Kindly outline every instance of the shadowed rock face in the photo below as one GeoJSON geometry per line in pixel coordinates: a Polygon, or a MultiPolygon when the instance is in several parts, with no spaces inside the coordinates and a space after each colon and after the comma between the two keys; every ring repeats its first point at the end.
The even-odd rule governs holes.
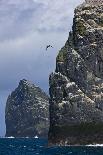
{"type": "Polygon", "coordinates": [[[99,143],[103,143],[103,5],[97,7],[84,4],[76,8],[74,17],[72,30],[69,34],[69,37],[64,47],[60,50],[56,60],[56,68],[55,72],[50,75],[49,83],[50,85],[50,121],[49,140],[49,144],[59,144],[63,145],[68,144],[80,144],[99,143]]]}
{"type": "Polygon", "coordinates": [[[33,137],[37,135],[40,137],[47,137],[48,133],[49,125],[49,103],[48,96],[38,87],[26,80],[21,80],[18,87],[13,91],[9,97],[8,97],[6,105],[6,112],[5,116],[6,126],[6,136],[23,137],[33,137]]]}

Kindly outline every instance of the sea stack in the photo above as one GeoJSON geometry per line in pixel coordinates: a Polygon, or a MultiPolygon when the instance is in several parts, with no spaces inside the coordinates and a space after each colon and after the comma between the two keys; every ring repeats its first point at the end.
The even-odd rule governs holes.
{"type": "Polygon", "coordinates": [[[30,82],[24,79],[20,81],[19,85],[9,96],[7,100],[6,107],[5,115],[6,127],[6,137],[11,137],[9,136],[18,137],[33,137],[37,136],[42,137],[46,137],[48,136],[49,122],[49,99],[48,97],[41,89],[30,82]]]}
{"type": "Polygon", "coordinates": [[[56,59],[56,68],[55,72],[51,74],[49,79],[50,91],[49,89],[50,95],[50,120],[49,141],[49,145],[72,145],[97,144],[95,143],[103,144],[103,4],[99,5],[92,5],[88,3],[84,3],[77,7],[75,11],[73,22],[72,30],[69,34],[69,37],[65,44],[65,46],[60,50],[58,55],[56,59]]]}

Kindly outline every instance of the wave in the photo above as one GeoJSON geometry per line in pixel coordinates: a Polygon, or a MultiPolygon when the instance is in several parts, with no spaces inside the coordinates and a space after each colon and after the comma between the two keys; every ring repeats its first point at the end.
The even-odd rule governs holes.
{"type": "Polygon", "coordinates": [[[12,136],[8,137],[4,137],[7,138],[16,138],[12,136]]]}
{"type": "Polygon", "coordinates": [[[90,144],[88,145],[85,146],[92,147],[103,147],[103,144],[90,144]]]}

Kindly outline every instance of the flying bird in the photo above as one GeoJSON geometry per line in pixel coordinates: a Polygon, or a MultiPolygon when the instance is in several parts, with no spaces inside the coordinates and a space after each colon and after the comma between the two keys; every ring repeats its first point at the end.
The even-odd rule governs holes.
{"type": "Polygon", "coordinates": [[[47,45],[46,48],[46,50],[51,47],[52,48],[54,47],[50,45],[47,45]]]}

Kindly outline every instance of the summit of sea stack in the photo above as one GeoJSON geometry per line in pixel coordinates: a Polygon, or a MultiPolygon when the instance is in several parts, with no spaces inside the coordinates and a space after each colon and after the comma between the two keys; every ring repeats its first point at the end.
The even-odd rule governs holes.
{"type": "Polygon", "coordinates": [[[7,100],[5,113],[6,131],[6,137],[12,137],[10,136],[17,137],[36,137],[34,136],[42,137],[46,137],[48,136],[49,122],[49,98],[46,94],[46,93],[41,90],[40,88],[28,81],[24,79],[20,81],[18,86],[9,96],[7,100]]]}
{"type": "Polygon", "coordinates": [[[50,145],[72,145],[97,144],[95,143],[103,144],[103,4],[99,5],[94,5],[92,0],[93,3],[84,3],[77,7],[74,12],[74,16],[72,30],[69,34],[69,37],[64,46],[59,52],[56,59],[56,67],[55,72],[50,75],[49,80],[50,90],[49,88],[50,96],[50,119],[49,142],[50,145]]]}
{"type": "Polygon", "coordinates": [[[103,1],[103,0],[85,0],[86,4],[93,5],[102,5],[103,1]]]}

